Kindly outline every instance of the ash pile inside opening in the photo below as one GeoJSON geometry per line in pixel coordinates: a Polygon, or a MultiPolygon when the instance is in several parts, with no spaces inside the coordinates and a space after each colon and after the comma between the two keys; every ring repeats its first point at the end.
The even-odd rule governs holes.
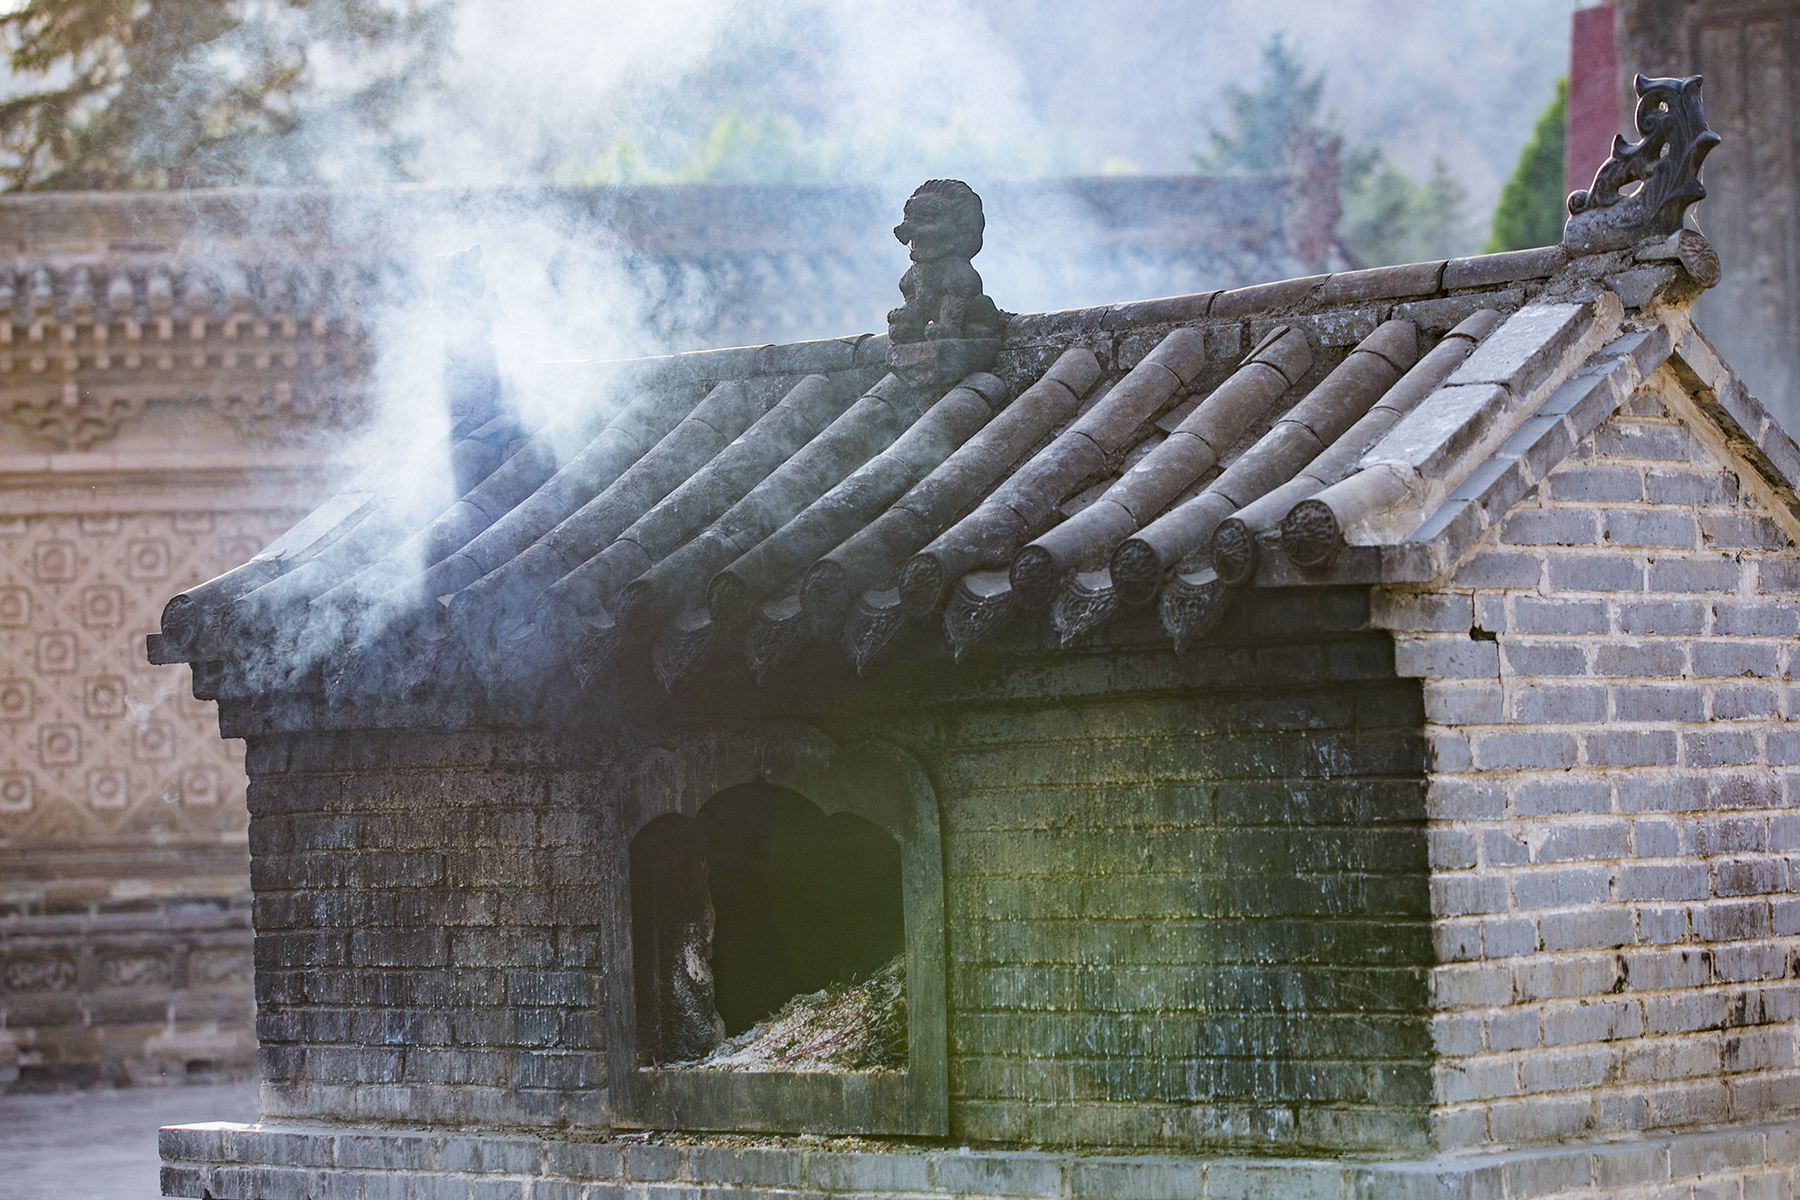
{"type": "Polygon", "coordinates": [[[904,955],[896,957],[868,979],[848,985],[836,985],[791,999],[779,1012],[720,1044],[705,1058],[683,1065],[728,1071],[872,1071],[905,1069],[906,1063],[906,1008],[904,988],[904,955]]]}

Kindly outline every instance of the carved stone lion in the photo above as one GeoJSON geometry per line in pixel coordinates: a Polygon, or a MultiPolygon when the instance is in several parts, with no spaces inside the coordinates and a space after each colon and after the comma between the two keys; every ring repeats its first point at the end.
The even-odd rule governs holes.
{"type": "Polygon", "coordinates": [[[969,261],[981,248],[985,221],[979,196],[962,181],[930,180],[920,186],[905,203],[903,221],[893,230],[898,241],[909,246],[912,264],[898,284],[906,303],[888,314],[890,342],[896,344],[953,339],[999,338],[1004,321],[993,301],[984,295],[982,280],[969,261]]]}

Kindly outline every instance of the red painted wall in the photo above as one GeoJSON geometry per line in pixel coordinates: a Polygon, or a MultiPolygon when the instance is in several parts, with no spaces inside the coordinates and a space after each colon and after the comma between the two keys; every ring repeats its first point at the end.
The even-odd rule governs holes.
{"type": "Polygon", "coordinates": [[[1570,67],[1566,114],[1565,192],[1588,187],[1601,164],[1609,157],[1614,136],[1620,131],[1614,35],[1614,11],[1610,3],[1576,10],[1572,17],[1570,67]]]}

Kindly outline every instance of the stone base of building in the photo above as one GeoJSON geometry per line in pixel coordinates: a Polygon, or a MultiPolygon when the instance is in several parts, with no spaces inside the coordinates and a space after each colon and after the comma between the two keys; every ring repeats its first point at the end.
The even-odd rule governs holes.
{"type": "Polygon", "coordinates": [[[249,888],[225,874],[200,880],[145,880],[144,897],[122,899],[106,894],[114,880],[92,881],[97,896],[83,896],[67,882],[24,879],[0,856],[0,878],[10,890],[0,905],[0,1093],[98,1086],[157,1085],[253,1078],[257,1067],[249,888]]]}
{"type": "Polygon", "coordinates": [[[1094,1200],[1543,1200],[1556,1196],[1595,1200],[1725,1200],[1791,1200],[1800,1177],[1800,1120],[1774,1124],[1408,1161],[1363,1161],[1147,1156],[925,1148],[912,1144],[844,1149],[821,1143],[625,1139],[585,1142],[526,1136],[275,1123],[178,1125],[161,1130],[162,1190],[168,1196],[233,1200],[696,1200],[703,1195],[739,1200],[806,1200],[880,1196],[1094,1200]]]}

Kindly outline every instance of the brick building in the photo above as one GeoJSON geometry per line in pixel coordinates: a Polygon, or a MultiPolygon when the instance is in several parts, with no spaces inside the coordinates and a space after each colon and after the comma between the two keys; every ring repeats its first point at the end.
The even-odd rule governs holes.
{"type": "Polygon", "coordinates": [[[254,1060],[243,766],[238,746],[218,740],[215,708],[142,667],[138,644],[170,587],[194,584],[243,562],[336,488],[330,457],[366,406],[351,277],[352,263],[319,264],[304,243],[247,230],[242,197],[68,195],[0,197],[0,601],[0,1088],[161,1081],[247,1071],[254,1060]]]}
{"type": "MultiPolygon", "coordinates": [[[[244,567],[172,599],[150,657],[184,663],[247,751],[264,1123],[165,1130],[165,1192],[226,1200],[279,1196],[674,1197],[721,1189],[764,1196],[1319,1197],[1790,1196],[1800,1159],[1795,850],[1792,652],[1800,625],[1800,453],[1689,319],[1718,259],[1681,219],[1710,141],[1693,121],[1656,127],[1576,209],[1563,246],[1009,318],[924,267],[980,245],[957,185],[927,184],[906,207],[918,263],[889,334],[565,368],[565,415],[526,429],[471,358],[448,362],[453,437],[370,472],[244,567]]],[[[1648,112],[1690,113],[1697,82],[1658,81],[1648,112]]]]}
{"type": "MultiPolygon", "coordinates": [[[[204,1078],[253,1067],[248,861],[240,742],[217,739],[214,706],[143,663],[139,646],[164,598],[246,561],[344,481],[338,460],[371,407],[369,324],[384,309],[417,301],[410,256],[531,229],[602,251],[639,302],[650,334],[680,347],[830,336],[881,321],[904,253],[887,232],[889,206],[875,189],[690,185],[495,191],[243,192],[0,196],[0,764],[0,1088],[204,1078]]],[[[1050,304],[1231,285],[1332,264],[1336,186],[1328,178],[1073,179],[1002,187],[1015,218],[1011,254],[1033,260],[1033,287],[1050,304]],[[1047,252],[1052,237],[1080,252],[1047,252]]]]}

